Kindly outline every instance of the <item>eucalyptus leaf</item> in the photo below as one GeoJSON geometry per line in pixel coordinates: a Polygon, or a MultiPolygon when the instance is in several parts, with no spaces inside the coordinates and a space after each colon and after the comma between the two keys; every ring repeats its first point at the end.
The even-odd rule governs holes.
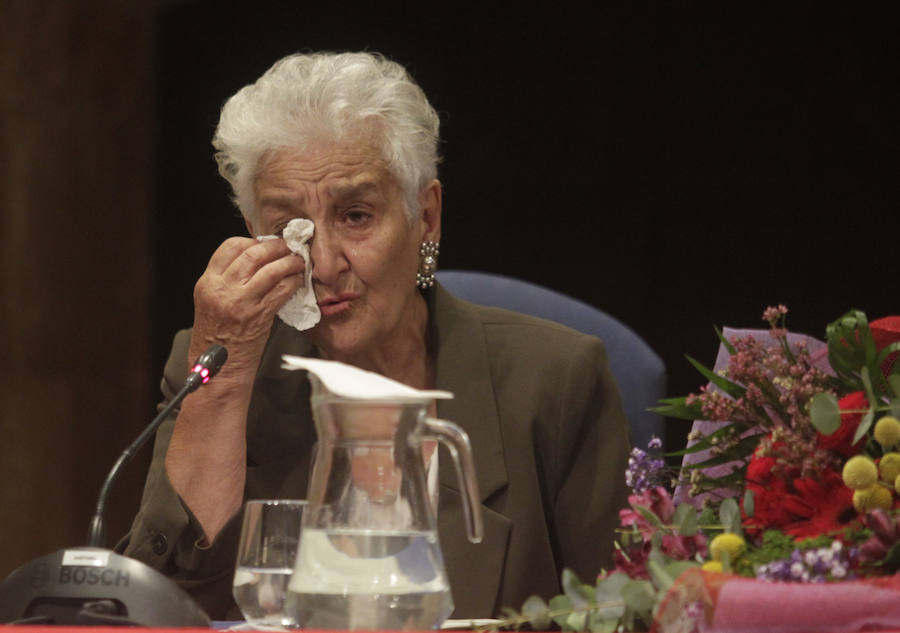
{"type": "Polygon", "coordinates": [[[620,572],[614,572],[598,580],[595,591],[595,600],[598,607],[595,612],[598,614],[597,617],[603,620],[610,619],[618,619],[624,614],[625,606],[621,596],[621,592],[623,587],[630,579],[626,573],[620,572]]]}
{"type": "Polygon", "coordinates": [[[745,514],[750,517],[754,516],[755,508],[755,496],[753,491],[748,487],[745,491],[743,499],[743,509],[745,514]]]}
{"type": "Polygon", "coordinates": [[[572,605],[576,609],[582,609],[586,608],[594,597],[594,588],[583,585],[574,572],[567,568],[562,572],[562,584],[564,593],[572,605]]]}
{"type": "Polygon", "coordinates": [[[564,595],[558,595],[553,597],[549,601],[549,607],[552,612],[558,612],[560,615],[554,615],[552,619],[559,626],[564,628],[567,616],[572,607],[572,606],[568,598],[564,595]]]}
{"type": "Polygon", "coordinates": [[[732,498],[727,498],[720,504],[719,511],[719,520],[726,532],[730,532],[739,535],[743,534],[741,522],[741,514],[740,509],[736,501],[732,498]]]}
{"type": "Polygon", "coordinates": [[[650,559],[647,563],[647,568],[654,586],[658,589],[659,593],[663,594],[669,590],[674,583],[675,579],[668,571],[668,566],[661,565],[658,561],[650,559]]]}
{"type": "Polygon", "coordinates": [[[548,604],[541,598],[537,596],[531,596],[525,602],[522,607],[522,615],[528,617],[531,622],[531,628],[534,630],[543,630],[548,628],[551,624],[551,620],[548,613],[550,608],[548,604]]]}
{"type": "Polygon", "coordinates": [[[587,626],[587,630],[591,633],[614,633],[618,628],[619,622],[619,618],[603,618],[597,611],[592,611],[589,615],[587,626]]]}
{"type": "Polygon", "coordinates": [[[822,392],[814,395],[810,402],[810,414],[812,425],[821,433],[825,435],[831,435],[840,428],[841,422],[841,414],[838,400],[835,395],[829,392],[822,392]]]}
{"type": "Polygon", "coordinates": [[[683,503],[677,507],[673,517],[673,522],[676,527],[678,533],[684,536],[694,536],[697,532],[697,514],[695,509],[691,504],[683,503]]]}
{"type": "Polygon", "coordinates": [[[563,627],[564,631],[583,631],[586,629],[587,617],[587,612],[583,611],[574,611],[567,616],[563,627]]]}
{"type": "Polygon", "coordinates": [[[622,597],[628,609],[632,610],[643,620],[648,623],[651,622],[651,613],[656,603],[656,593],[650,581],[632,579],[623,585],[622,590],[622,597]]]}
{"type": "Polygon", "coordinates": [[[672,561],[667,565],[665,569],[668,575],[677,580],[684,572],[690,569],[701,566],[697,563],[689,561],[672,561]]]}

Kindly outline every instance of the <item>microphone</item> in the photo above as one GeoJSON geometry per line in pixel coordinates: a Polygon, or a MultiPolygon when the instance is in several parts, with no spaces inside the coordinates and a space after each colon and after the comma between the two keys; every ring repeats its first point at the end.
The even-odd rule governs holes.
{"type": "Polygon", "coordinates": [[[104,481],[98,498],[94,515],[89,526],[88,547],[105,547],[105,527],[104,516],[106,503],[113,483],[118,477],[120,470],[132,459],[134,455],[156,431],[172,410],[179,405],[185,397],[210,381],[219,371],[227,359],[227,349],[221,345],[215,344],[197,359],[183,387],[169,403],[131,444],[121,454],[104,481]]]}
{"type": "Polygon", "coordinates": [[[14,571],[0,585],[0,623],[13,623],[95,625],[133,625],[158,627],[211,626],[210,619],[182,588],[158,571],[138,561],[105,549],[105,507],[112,486],[122,468],[147,441],[171,412],[191,393],[212,379],[227,360],[227,350],[216,343],[198,358],[181,390],[122,453],[103,482],[89,530],[88,546],[61,550],[26,563],[14,571]]]}

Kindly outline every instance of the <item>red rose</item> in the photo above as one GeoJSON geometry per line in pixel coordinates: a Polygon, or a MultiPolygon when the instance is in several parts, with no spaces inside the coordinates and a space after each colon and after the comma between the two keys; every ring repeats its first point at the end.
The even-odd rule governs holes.
{"type": "MultiPolygon", "coordinates": [[[[896,342],[900,342],[900,316],[883,317],[873,322],[869,325],[876,348],[880,351],[889,345],[896,342]]],[[[898,357],[898,352],[894,352],[887,357],[882,366],[882,370],[885,375],[889,374],[892,367],[898,357]]]]}
{"type": "Polygon", "coordinates": [[[846,457],[852,456],[860,452],[866,440],[864,436],[855,445],[851,444],[854,435],[864,414],[855,410],[868,410],[869,404],[864,392],[860,391],[848,394],[839,400],[839,409],[850,412],[841,414],[841,425],[834,433],[827,435],[817,433],[818,442],[820,446],[834,451],[846,457]]]}
{"type": "MultiPolygon", "coordinates": [[[[750,531],[781,527],[795,519],[786,509],[786,498],[789,493],[786,479],[772,475],[772,470],[776,463],[775,458],[767,456],[760,456],[758,449],[752,457],[748,465],[745,481],[745,487],[753,493],[753,516],[749,517],[744,513],[744,526],[750,531]]],[[[740,503],[743,512],[743,496],[740,503]]]]}

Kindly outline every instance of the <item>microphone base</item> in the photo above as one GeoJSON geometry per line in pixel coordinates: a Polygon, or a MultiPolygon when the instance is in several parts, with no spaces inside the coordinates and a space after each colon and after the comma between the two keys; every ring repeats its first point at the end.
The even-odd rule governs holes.
{"type": "Polygon", "coordinates": [[[61,550],[30,561],[12,572],[0,585],[0,623],[37,623],[71,625],[133,625],[153,627],[211,627],[211,621],[187,593],[170,579],[143,563],[103,548],[79,547],[61,550]]]}

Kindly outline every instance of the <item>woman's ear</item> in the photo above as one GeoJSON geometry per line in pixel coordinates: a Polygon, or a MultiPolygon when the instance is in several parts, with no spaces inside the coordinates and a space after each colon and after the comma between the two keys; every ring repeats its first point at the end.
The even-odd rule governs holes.
{"type": "Polygon", "coordinates": [[[442,189],[440,181],[435,179],[420,191],[419,196],[419,202],[421,213],[421,219],[423,233],[421,241],[426,241],[439,242],[441,233],[442,189]]]}

